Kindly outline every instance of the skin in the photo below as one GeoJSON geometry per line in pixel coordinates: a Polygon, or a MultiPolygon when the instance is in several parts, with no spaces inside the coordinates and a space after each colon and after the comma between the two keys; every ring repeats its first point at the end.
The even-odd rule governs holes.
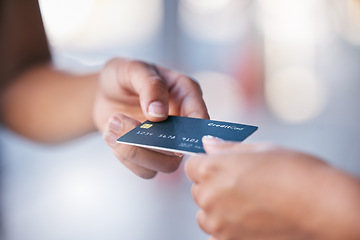
{"type": "Polygon", "coordinates": [[[6,125],[14,131],[32,140],[45,143],[56,143],[69,140],[97,130],[102,132],[105,140],[122,163],[139,176],[145,178],[153,178],[158,171],[165,172],[172,172],[178,167],[182,157],[172,153],[157,152],[130,146],[124,146],[115,143],[116,139],[146,119],[153,121],[161,121],[166,119],[168,114],[204,118],[209,118],[199,85],[189,77],[173,71],[146,62],[121,58],[115,58],[106,63],[100,72],[87,75],[78,75],[57,70],[51,63],[51,56],[44,29],[37,0],[5,0],[0,3],[0,104],[0,114],[2,123],[6,125]]]}
{"type": "Polygon", "coordinates": [[[200,227],[207,233],[211,235],[211,240],[266,239],[328,239],[326,240],[345,239],[351,240],[360,239],[360,180],[332,167],[316,157],[299,152],[267,144],[242,144],[223,141],[219,139],[204,137],[203,142],[207,154],[198,155],[188,160],[185,166],[187,175],[194,183],[192,189],[194,199],[200,209],[196,217],[200,227]]]}

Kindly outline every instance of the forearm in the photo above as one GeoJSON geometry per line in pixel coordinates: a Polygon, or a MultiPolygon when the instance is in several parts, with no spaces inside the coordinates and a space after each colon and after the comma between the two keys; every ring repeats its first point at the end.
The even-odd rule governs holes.
{"type": "Polygon", "coordinates": [[[313,203],[317,209],[315,209],[319,214],[313,219],[319,230],[316,239],[346,239],[351,240],[360,239],[360,230],[359,226],[360,222],[360,180],[343,172],[336,169],[329,169],[322,177],[322,181],[318,183],[319,187],[317,193],[317,199],[320,200],[313,203]]]}
{"type": "Polygon", "coordinates": [[[95,130],[94,124],[92,118],[92,112],[98,78],[97,74],[78,76],[56,70],[50,65],[46,64],[33,67],[16,77],[1,95],[1,103],[0,108],[2,121],[9,127],[20,134],[37,141],[46,142],[57,142],[75,138],[95,130]]]}

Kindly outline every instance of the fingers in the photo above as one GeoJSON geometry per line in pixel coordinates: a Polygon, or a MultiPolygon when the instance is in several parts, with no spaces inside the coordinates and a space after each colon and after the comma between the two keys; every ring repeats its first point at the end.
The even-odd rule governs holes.
{"type": "Polygon", "coordinates": [[[209,118],[205,104],[202,98],[202,93],[199,85],[192,79],[182,74],[144,62],[117,58],[108,62],[101,75],[101,85],[108,95],[115,100],[127,95],[138,96],[142,112],[146,118],[151,121],[161,121],[166,119],[170,111],[174,115],[202,118],[209,118]]]}
{"type": "Polygon", "coordinates": [[[195,183],[197,183],[200,181],[200,177],[198,173],[198,171],[200,167],[203,163],[203,159],[200,154],[196,156],[192,157],[186,161],[185,166],[185,171],[188,178],[195,183]]]}
{"type": "Polygon", "coordinates": [[[217,219],[211,218],[211,215],[201,209],[200,209],[196,215],[197,221],[201,229],[205,232],[209,234],[213,234],[213,235],[217,236],[217,234],[223,230],[223,224],[217,219]]]}
{"type": "Polygon", "coordinates": [[[163,68],[157,66],[158,71],[164,78],[168,82],[169,88],[170,97],[175,108],[177,109],[178,113],[174,114],[176,115],[178,114],[182,116],[198,118],[209,119],[209,117],[205,103],[202,97],[202,93],[201,89],[199,85],[196,81],[189,77],[180,73],[163,68]]]}
{"type": "Polygon", "coordinates": [[[169,105],[169,97],[168,82],[160,74],[155,66],[144,62],[138,61],[132,61],[128,67],[129,77],[131,80],[131,84],[136,92],[138,93],[141,107],[144,114],[147,119],[151,121],[161,121],[166,119],[168,115],[169,105]]]}
{"type": "Polygon", "coordinates": [[[213,136],[207,135],[202,138],[202,140],[203,146],[206,152],[206,153],[210,154],[217,153],[225,153],[225,151],[234,150],[236,150],[238,153],[243,152],[264,150],[266,148],[264,144],[244,144],[240,142],[225,141],[225,140],[213,136]]]}
{"type": "Polygon", "coordinates": [[[133,83],[139,94],[141,107],[147,119],[151,121],[158,121],[165,120],[169,113],[169,102],[171,102],[174,115],[179,115],[188,117],[203,118],[208,119],[209,117],[205,103],[202,97],[202,92],[200,86],[192,79],[182,74],[152,65],[137,62],[138,66],[136,71],[133,83]]]}
{"type": "Polygon", "coordinates": [[[213,235],[210,239],[210,240],[221,239],[234,239],[236,238],[231,238],[226,236],[226,231],[231,227],[223,221],[222,218],[219,218],[218,214],[205,211],[202,209],[200,209],[197,214],[196,217],[199,227],[205,232],[209,234],[213,235]]]}
{"type": "Polygon", "coordinates": [[[224,140],[213,136],[207,135],[202,138],[202,140],[203,146],[207,154],[208,153],[214,153],[221,152],[225,150],[229,150],[235,148],[236,148],[238,143],[228,141],[224,141],[224,140]]]}
{"type": "Polygon", "coordinates": [[[140,122],[134,119],[128,117],[122,114],[116,114],[110,118],[108,122],[105,130],[103,134],[103,137],[106,143],[111,147],[113,147],[117,145],[117,144],[116,140],[121,136],[127,132],[134,128],[140,124],[140,122]]]}
{"type": "MultiPolygon", "coordinates": [[[[240,159],[247,153],[260,150],[264,148],[262,144],[244,144],[236,142],[226,141],[216,137],[210,136],[204,136],[202,139],[203,145],[207,155],[199,154],[187,160],[185,164],[185,171],[189,179],[195,183],[200,182],[211,177],[211,174],[215,174],[221,164],[221,159],[225,160],[230,157],[228,154],[232,151],[231,156],[235,156],[240,159]]],[[[243,158],[242,164],[245,160],[243,158]]],[[[241,165],[237,165],[240,167],[241,165]]]]}
{"type": "Polygon", "coordinates": [[[192,194],[195,204],[201,208],[201,202],[199,200],[199,196],[201,196],[201,193],[200,192],[202,188],[201,188],[200,184],[198,184],[194,183],[192,186],[191,190],[192,194]]]}
{"type": "Polygon", "coordinates": [[[158,121],[165,120],[168,115],[169,103],[168,92],[168,84],[164,78],[159,73],[155,66],[145,62],[132,60],[121,58],[115,58],[109,61],[108,61],[101,73],[100,79],[101,79],[100,83],[102,88],[106,92],[106,96],[116,101],[124,101],[136,105],[139,103],[142,111],[147,120],[158,121]]]}
{"type": "Polygon", "coordinates": [[[170,173],[176,170],[180,163],[182,158],[175,155],[171,156],[154,151],[148,149],[122,144],[117,144],[113,149],[114,152],[118,159],[123,162],[130,162],[143,167],[147,169],[159,172],[170,173]]]}
{"type": "Polygon", "coordinates": [[[116,139],[135,127],[139,124],[139,122],[124,115],[120,114],[115,114],[110,120],[108,124],[108,129],[104,133],[104,138],[107,143],[112,149],[116,157],[127,167],[137,175],[144,178],[151,178],[155,176],[157,172],[162,172],[169,173],[175,171],[178,167],[182,159],[183,158],[173,154],[165,154],[147,149],[123,144],[117,143],[116,139]]]}
{"type": "Polygon", "coordinates": [[[207,220],[206,212],[203,210],[201,209],[197,212],[196,217],[197,221],[200,228],[205,232],[209,234],[211,233],[211,232],[208,225],[207,220]]]}

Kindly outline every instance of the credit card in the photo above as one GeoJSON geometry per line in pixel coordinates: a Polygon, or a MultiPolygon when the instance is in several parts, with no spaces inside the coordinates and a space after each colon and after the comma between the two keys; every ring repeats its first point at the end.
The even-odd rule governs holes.
{"type": "Polygon", "coordinates": [[[197,153],[205,153],[202,143],[202,136],[209,135],[229,141],[234,141],[239,142],[243,141],[258,129],[258,127],[249,125],[203,119],[174,116],[169,116],[165,121],[159,122],[146,121],[141,124],[118,139],[116,142],[148,148],[168,151],[189,154],[193,155],[197,153]]]}

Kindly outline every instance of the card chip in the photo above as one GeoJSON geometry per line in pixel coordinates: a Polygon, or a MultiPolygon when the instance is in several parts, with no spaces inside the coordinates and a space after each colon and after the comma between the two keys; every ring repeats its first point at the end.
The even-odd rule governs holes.
{"type": "Polygon", "coordinates": [[[148,129],[154,125],[152,124],[144,124],[139,127],[142,128],[148,129]]]}

